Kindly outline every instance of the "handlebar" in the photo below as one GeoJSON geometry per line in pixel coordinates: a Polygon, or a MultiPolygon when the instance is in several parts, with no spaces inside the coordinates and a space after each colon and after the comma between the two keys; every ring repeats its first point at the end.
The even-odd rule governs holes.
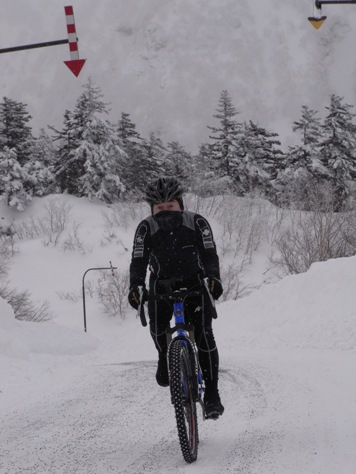
{"type": "MultiPolygon", "coordinates": [[[[190,290],[184,287],[176,290],[172,290],[172,285],[182,282],[182,280],[176,279],[171,279],[169,280],[160,280],[160,285],[165,291],[164,293],[156,294],[149,296],[148,301],[169,301],[173,303],[176,302],[183,302],[187,296],[199,296],[204,294],[203,286],[200,290],[190,290]]],[[[147,321],[145,311],[143,297],[143,286],[138,287],[140,298],[140,304],[138,310],[138,315],[141,321],[142,326],[147,327],[147,321]]],[[[204,280],[204,286],[212,304],[212,316],[215,320],[217,317],[215,302],[209,290],[208,284],[208,280],[206,277],[204,280]]]]}

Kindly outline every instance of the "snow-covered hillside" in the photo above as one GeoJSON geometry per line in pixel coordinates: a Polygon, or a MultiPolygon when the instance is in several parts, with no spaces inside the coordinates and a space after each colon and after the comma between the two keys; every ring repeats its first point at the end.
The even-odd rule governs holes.
{"type": "MultiPolygon", "coordinates": [[[[107,265],[111,261],[123,271],[127,268],[135,223],[147,210],[144,206],[136,208],[136,216],[122,216],[120,232],[109,233],[103,215],[110,210],[107,206],[68,196],[55,197],[71,207],[71,223],[80,223],[78,234],[82,246],[71,250],[61,244],[51,246],[44,238],[29,238],[16,242],[17,251],[11,261],[9,276],[11,283],[20,289],[28,288],[36,300],[47,298],[56,316],[54,320],[42,323],[21,322],[14,319],[12,310],[4,301],[0,300],[0,445],[0,474],[30,474],[183,473],[187,471],[208,474],[235,472],[259,474],[353,474],[356,463],[356,384],[353,377],[356,358],[356,256],[313,265],[309,272],[262,286],[243,299],[218,304],[219,316],[214,325],[221,361],[220,388],[226,412],[217,422],[199,421],[200,439],[198,462],[188,467],[181,456],[169,394],[155,383],[156,354],[147,329],[140,326],[133,310],[129,309],[125,320],[108,316],[87,289],[88,332],[84,333],[81,291],[82,276],[86,268],[107,265]]],[[[53,197],[49,196],[33,203],[16,221],[40,218],[53,197]]],[[[254,267],[249,274],[255,280],[262,267],[260,258],[256,258],[254,267]]],[[[15,213],[1,205],[1,215],[11,220],[15,213]]],[[[218,222],[214,222],[213,229],[219,234],[218,222]]],[[[93,273],[88,282],[97,278],[93,273]]]]}
{"type": "Polygon", "coordinates": [[[19,0],[3,0],[0,18],[0,48],[56,40],[66,38],[66,32],[63,5],[74,4],[80,55],[88,61],[77,80],[62,63],[70,57],[67,45],[0,55],[0,94],[28,104],[35,129],[51,124],[61,126],[65,109],[72,109],[89,76],[103,91],[106,101],[112,104],[112,119],[117,120],[122,112],[130,113],[140,132],[146,137],[150,131],[159,131],[166,141],[177,140],[195,152],[201,143],[208,140],[208,125],[214,125],[213,117],[221,91],[227,89],[243,120],[251,119],[263,126],[279,133],[286,144],[292,140],[291,122],[299,118],[301,105],[308,105],[323,113],[331,92],[343,97],[349,103],[355,104],[355,64],[353,60],[356,37],[356,9],[354,5],[324,6],[323,11],[329,18],[318,32],[306,20],[313,12],[314,0],[171,0],[108,0],[101,2],[94,0],[34,0],[30,2],[19,0]]]}

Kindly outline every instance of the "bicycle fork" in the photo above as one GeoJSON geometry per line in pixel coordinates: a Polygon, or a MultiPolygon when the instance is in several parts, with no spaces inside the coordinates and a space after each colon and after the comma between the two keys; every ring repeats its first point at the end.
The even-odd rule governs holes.
{"type": "MultiPolygon", "coordinates": [[[[167,362],[169,368],[169,356],[172,342],[176,340],[181,340],[187,349],[190,359],[192,363],[191,366],[194,390],[194,396],[195,402],[199,402],[201,406],[203,414],[203,419],[205,419],[205,409],[203,401],[205,389],[203,375],[200,367],[198,353],[195,342],[194,333],[194,327],[191,325],[186,325],[184,321],[184,313],[183,302],[176,302],[174,305],[174,316],[176,325],[172,328],[168,328],[166,335],[167,335],[167,344],[168,348],[167,353],[167,362]],[[174,333],[178,333],[174,338],[172,337],[174,333]]],[[[186,384],[189,382],[183,380],[183,388],[186,392],[186,384]]],[[[169,370],[169,372],[169,378],[171,375],[169,370]]]]}

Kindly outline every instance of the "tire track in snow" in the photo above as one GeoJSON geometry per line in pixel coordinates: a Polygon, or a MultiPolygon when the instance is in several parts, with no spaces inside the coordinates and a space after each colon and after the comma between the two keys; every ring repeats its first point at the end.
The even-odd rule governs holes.
{"type": "MultiPolygon", "coordinates": [[[[162,473],[185,472],[187,466],[182,457],[178,439],[173,408],[170,402],[169,389],[162,389],[156,385],[155,376],[156,363],[148,361],[84,367],[75,385],[59,387],[55,396],[43,399],[41,403],[32,405],[7,414],[3,420],[3,433],[7,435],[2,441],[2,460],[0,466],[2,473],[52,474],[91,474],[116,472],[123,474],[143,472],[162,473]]],[[[242,418],[249,421],[265,410],[266,402],[263,391],[257,380],[247,371],[229,369],[221,372],[224,388],[226,415],[216,422],[203,420],[199,409],[200,446],[197,467],[207,464],[209,468],[206,472],[216,472],[217,466],[227,472],[229,465],[236,465],[236,457],[245,451],[246,439],[240,429],[229,438],[228,419],[242,418]]]]}
{"type": "MultiPolygon", "coordinates": [[[[0,434],[0,474],[104,474],[108,473],[129,474],[147,473],[170,474],[197,473],[214,474],[218,472],[252,474],[283,473],[283,460],[288,459],[295,448],[306,455],[304,459],[295,459],[288,472],[308,472],[313,454],[308,444],[319,446],[313,434],[303,432],[303,419],[299,420],[301,400],[312,400],[313,383],[309,387],[302,371],[299,378],[282,366],[274,367],[274,360],[267,360],[262,363],[229,363],[221,368],[220,384],[225,413],[218,421],[203,421],[199,409],[199,429],[200,439],[198,461],[189,467],[184,461],[180,449],[169,391],[158,386],[155,381],[156,361],[117,363],[81,367],[75,383],[56,381],[59,389],[44,392],[40,401],[12,409],[3,417],[0,434]],[[298,392],[299,404],[294,415],[292,394],[298,392]]],[[[317,425],[316,436],[322,427],[317,425]]]]}

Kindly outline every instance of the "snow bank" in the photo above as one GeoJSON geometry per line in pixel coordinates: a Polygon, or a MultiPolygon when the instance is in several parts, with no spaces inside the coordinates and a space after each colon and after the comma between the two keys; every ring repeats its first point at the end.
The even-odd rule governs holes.
{"type": "Polygon", "coordinates": [[[30,357],[31,354],[47,354],[56,356],[61,355],[75,355],[84,354],[97,348],[97,340],[89,335],[82,332],[64,327],[52,322],[35,323],[16,320],[12,308],[2,299],[0,299],[0,356],[25,359],[30,357]]]}
{"type": "Polygon", "coordinates": [[[1,313],[0,322],[0,356],[19,357],[25,357],[29,351],[26,341],[20,336],[21,332],[21,323],[16,320],[12,309],[9,304],[0,298],[0,315],[1,313]]]}
{"type": "Polygon", "coordinates": [[[219,306],[219,312],[220,318],[225,320],[225,325],[235,328],[227,332],[220,323],[217,327],[218,332],[223,332],[222,337],[228,337],[230,343],[236,347],[263,348],[275,349],[282,348],[298,348],[352,350],[356,350],[356,257],[351,257],[314,264],[307,273],[290,276],[275,284],[266,285],[246,298],[235,302],[227,302],[219,306]]]}

